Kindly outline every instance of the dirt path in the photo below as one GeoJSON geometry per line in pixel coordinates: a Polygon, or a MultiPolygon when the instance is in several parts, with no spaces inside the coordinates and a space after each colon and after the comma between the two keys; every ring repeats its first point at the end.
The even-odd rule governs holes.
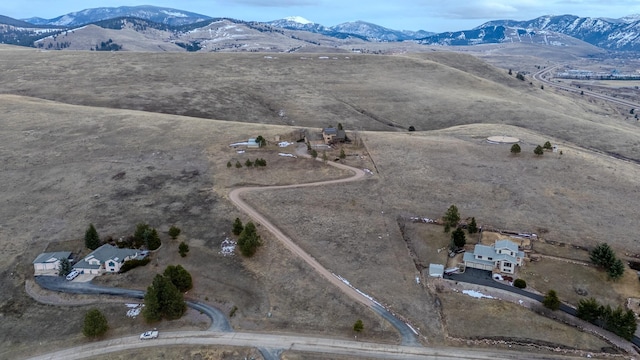
{"type": "Polygon", "coordinates": [[[342,164],[333,162],[327,162],[328,165],[341,169],[352,171],[354,175],[347,178],[308,183],[278,186],[248,187],[236,188],[229,193],[229,198],[237,207],[248,215],[255,221],[261,224],[275,236],[289,250],[308,264],[318,273],[348,296],[370,308],[375,312],[387,319],[401,333],[403,345],[419,345],[416,336],[415,330],[389,312],[380,305],[367,296],[337,277],[337,276],[327,269],[295,243],[291,238],[286,235],[276,226],[256,210],[241,199],[241,195],[251,191],[271,190],[321,186],[362,180],[367,175],[363,170],[342,164]]]}

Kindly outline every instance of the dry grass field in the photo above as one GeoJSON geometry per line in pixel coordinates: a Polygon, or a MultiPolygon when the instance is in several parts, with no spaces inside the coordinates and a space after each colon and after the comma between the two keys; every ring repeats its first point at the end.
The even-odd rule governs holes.
{"type": "MultiPolygon", "coordinates": [[[[101,237],[130,235],[139,221],[158,228],[164,243],[149,266],[122,275],[99,278],[103,284],[143,289],[166,265],[180,263],[195,275],[195,287],[187,296],[217,305],[226,311],[239,307],[231,322],[237,329],[308,333],[351,338],[353,322],[360,317],[365,322],[364,340],[397,343],[397,333],[373,313],[338,292],[262,230],[264,245],[253,259],[220,256],[220,243],[228,236],[234,217],[246,218],[225,198],[231,187],[299,183],[344,177],[345,173],[310,159],[279,157],[273,141],[277,135],[287,141],[300,126],[317,128],[341,122],[349,132],[357,129],[367,148],[348,147],[346,163],[376,172],[361,182],[319,187],[247,193],[246,198],[323,265],[414,323],[429,344],[442,344],[445,337],[435,296],[414,281],[418,273],[399,230],[397,216],[440,217],[450,204],[456,204],[464,217],[474,216],[480,225],[541,233],[545,239],[586,247],[606,240],[619,252],[637,252],[638,166],[599,153],[607,150],[640,160],[637,126],[625,122],[613,109],[559,96],[522,82],[467,55],[437,52],[406,56],[339,55],[326,61],[285,54],[269,60],[258,54],[184,54],[40,52],[2,47],[0,65],[0,167],[0,253],[0,314],[0,347],[15,354],[43,340],[55,347],[81,342],[80,328],[83,306],[71,315],[63,308],[37,304],[24,293],[24,281],[32,276],[32,260],[44,249],[79,248],[88,223],[94,223],[101,237]],[[239,154],[227,144],[261,134],[273,143],[265,149],[239,154]],[[506,145],[492,145],[484,140],[491,135],[519,136],[523,152],[515,157],[506,145]],[[170,241],[165,231],[175,223],[192,250],[185,259],[178,257],[176,241],[170,241]],[[227,168],[226,163],[264,157],[269,165],[265,169],[227,168]],[[564,152],[533,156],[532,148],[549,140],[564,152]],[[36,327],[40,327],[40,337],[26,337],[36,327]],[[63,320],[64,331],[48,332],[63,320]],[[403,132],[411,124],[421,132],[403,132]]],[[[409,226],[416,253],[426,263],[447,255],[432,253],[449,240],[436,229],[409,226]]],[[[146,325],[138,318],[128,329],[114,330],[113,336],[138,333],[146,325]]],[[[546,283],[532,276],[527,282],[542,292],[546,283]]],[[[569,301],[572,288],[555,289],[569,301]]],[[[168,327],[201,326],[199,321],[189,324],[162,324],[168,327]]],[[[570,267],[556,268],[557,275],[576,270],[570,267]]],[[[635,287],[624,288],[620,294],[636,291],[635,287]]]]}

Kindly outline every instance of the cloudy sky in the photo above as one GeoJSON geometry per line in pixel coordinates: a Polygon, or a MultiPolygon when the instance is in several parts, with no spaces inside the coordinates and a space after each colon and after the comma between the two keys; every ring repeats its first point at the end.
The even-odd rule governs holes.
{"type": "Polygon", "coordinates": [[[525,20],[544,15],[556,15],[571,14],[586,17],[601,17],[618,18],[633,14],[640,14],[640,0],[181,0],[38,0],[0,1],[0,15],[16,18],[40,17],[49,18],[88,8],[145,5],[151,5],[167,7],[194,12],[214,17],[229,17],[245,20],[266,21],[280,19],[289,16],[301,16],[311,21],[328,26],[350,21],[362,20],[394,29],[421,30],[439,32],[469,29],[489,20],[504,19],[525,20]]]}

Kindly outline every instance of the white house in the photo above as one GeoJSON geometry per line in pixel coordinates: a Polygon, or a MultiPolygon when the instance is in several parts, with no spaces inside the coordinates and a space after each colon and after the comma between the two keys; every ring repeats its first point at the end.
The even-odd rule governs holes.
{"type": "Polygon", "coordinates": [[[94,274],[99,275],[105,273],[118,273],[125,261],[141,257],[140,250],[132,249],[119,248],[108,244],[104,244],[89,254],[82,260],[72,267],[77,270],[82,274],[94,274]]]}
{"type": "Polygon", "coordinates": [[[496,268],[499,272],[513,274],[516,266],[522,266],[525,256],[524,252],[519,251],[517,244],[509,240],[498,240],[494,245],[490,246],[480,244],[475,246],[474,251],[465,253],[463,259],[466,267],[492,271],[496,268]]]}
{"type": "Polygon", "coordinates": [[[65,251],[58,252],[52,252],[42,253],[33,261],[34,271],[34,275],[57,275],[59,268],[61,260],[65,258],[69,260],[71,256],[71,252],[65,251]]]}

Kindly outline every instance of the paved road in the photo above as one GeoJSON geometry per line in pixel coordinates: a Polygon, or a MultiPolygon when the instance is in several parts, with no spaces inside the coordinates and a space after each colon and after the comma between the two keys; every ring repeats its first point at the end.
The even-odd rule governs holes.
{"type": "Polygon", "coordinates": [[[242,200],[241,195],[251,191],[258,191],[320,186],[356,181],[363,179],[366,175],[363,170],[338,163],[332,162],[328,162],[328,164],[337,168],[354,172],[353,176],[345,178],[309,183],[279,186],[248,187],[236,188],[229,193],[229,199],[233,203],[241,210],[251,217],[255,222],[259,223],[274,235],[287,248],[294,254],[306,262],[311,268],[344,293],[359,302],[370,308],[388,321],[400,332],[402,345],[415,346],[420,346],[416,332],[405,323],[379,304],[347,284],[337,277],[306,252],[263,215],[242,200]]]}
{"type": "Polygon", "coordinates": [[[557,82],[553,82],[549,80],[551,72],[559,66],[553,66],[539,71],[533,74],[534,79],[549,85],[560,89],[577,93],[581,93],[588,96],[620,105],[625,106],[636,109],[640,108],[640,104],[627,100],[621,99],[591,91],[580,88],[580,89],[566,85],[557,82]]]}
{"type": "MultiPolygon", "coordinates": [[[[43,288],[54,291],[81,294],[102,294],[118,296],[129,298],[144,299],[145,291],[110,287],[99,286],[88,282],[84,282],[66,281],[64,278],[55,276],[35,276],[35,282],[43,288]]],[[[216,308],[206,304],[195,301],[186,301],[188,306],[205,314],[210,318],[212,322],[209,331],[229,332],[233,331],[231,326],[223,312],[216,308]]]]}
{"type": "MultiPolygon", "coordinates": [[[[460,359],[474,360],[529,359],[533,360],[552,359],[577,359],[579,356],[573,356],[549,354],[542,355],[531,352],[524,353],[520,352],[500,350],[452,348],[440,347],[413,347],[342,340],[335,339],[287,335],[261,334],[263,333],[180,331],[182,332],[161,332],[158,339],[150,340],[139,340],[138,336],[133,336],[91,343],[31,358],[33,360],[58,359],[72,360],[90,358],[115,352],[148,347],[187,345],[224,345],[270,349],[284,348],[293,351],[340,355],[349,358],[364,357],[368,358],[413,360],[460,359]]],[[[278,351],[268,354],[272,356],[280,356],[278,351]]]]}

